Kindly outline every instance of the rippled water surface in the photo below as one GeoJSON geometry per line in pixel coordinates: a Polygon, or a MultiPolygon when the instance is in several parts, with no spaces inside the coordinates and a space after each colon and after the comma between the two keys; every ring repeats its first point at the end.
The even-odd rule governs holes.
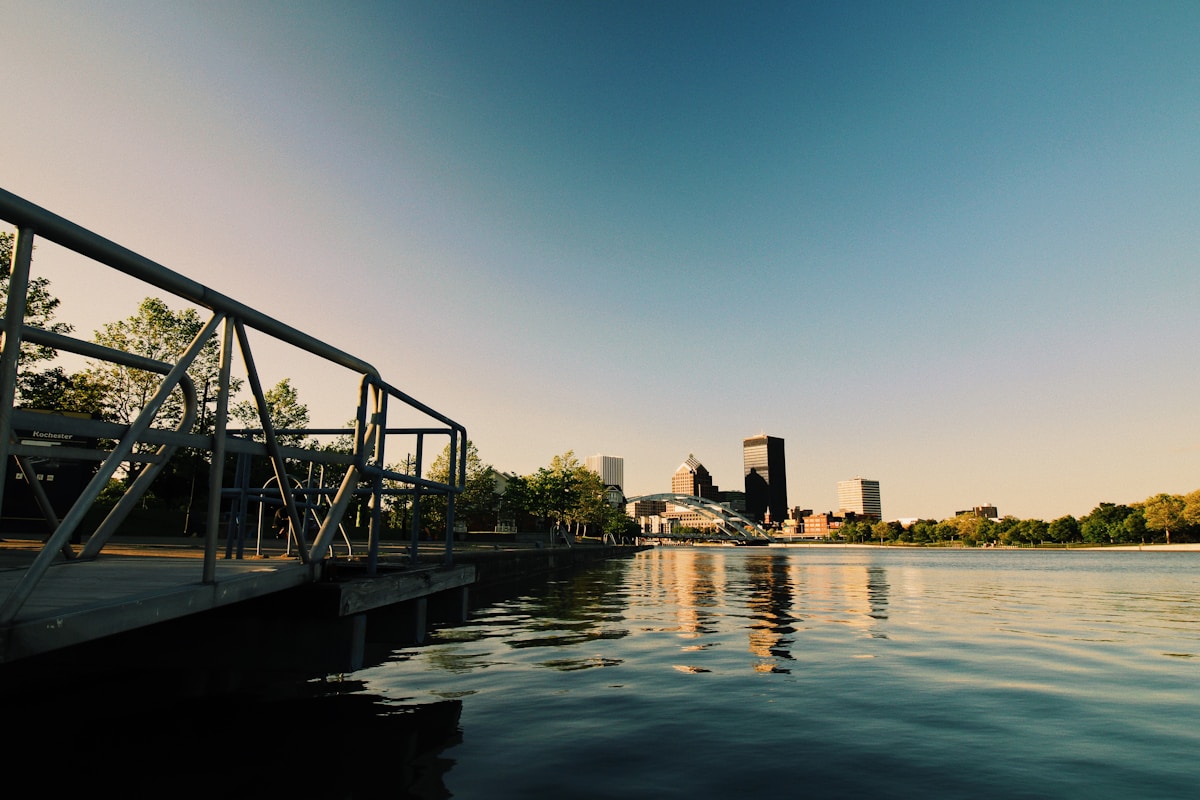
{"type": "Polygon", "coordinates": [[[466,625],[438,629],[426,646],[396,651],[386,664],[355,674],[368,692],[399,708],[451,701],[459,712],[457,736],[440,751],[438,775],[419,792],[464,798],[589,797],[732,798],[761,793],[831,797],[1191,798],[1200,790],[1200,553],[700,547],[655,549],[556,581],[516,598],[477,610],[466,625]]]}

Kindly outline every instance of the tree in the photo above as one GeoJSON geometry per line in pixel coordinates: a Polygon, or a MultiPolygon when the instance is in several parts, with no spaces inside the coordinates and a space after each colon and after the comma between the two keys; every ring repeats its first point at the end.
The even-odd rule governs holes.
{"type": "MultiPolygon", "coordinates": [[[[299,431],[309,426],[309,411],[306,405],[300,402],[297,390],[293,387],[289,378],[285,378],[263,393],[272,427],[277,431],[276,437],[279,444],[286,447],[305,447],[306,439],[305,434],[298,432],[279,434],[278,431],[285,430],[299,431]]],[[[235,404],[230,410],[230,416],[247,428],[257,429],[263,427],[255,400],[247,400],[235,404]]]]}
{"type": "Polygon", "coordinates": [[[580,463],[571,450],[552,458],[550,464],[524,479],[524,486],[518,490],[525,505],[523,510],[544,521],[554,520],[556,524],[573,527],[579,533],[587,524],[602,527],[609,514],[605,487],[600,477],[580,463]]]}
{"type": "Polygon", "coordinates": [[[909,531],[911,538],[914,543],[928,543],[938,540],[937,529],[938,524],[936,521],[927,519],[919,519],[910,526],[909,531]]]}
{"type": "Polygon", "coordinates": [[[1080,521],[1081,537],[1086,542],[1096,544],[1106,544],[1126,541],[1131,532],[1125,524],[1125,520],[1134,510],[1128,506],[1105,502],[1101,502],[1094,510],[1080,521]]]}
{"type": "MultiPolygon", "coordinates": [[[[17,401],[23,405],[35,408],[50,408],[62,410],[86,410],[79,408],[66,407],[62,402],[71,386],[71,378],[59,367],[40,370],[36,366],[55,360],[57,353],[53,348],[22,342],[18,363],[17,401]]],[[[24,324],[63,335],[73,332],[73,326],[54,320],[60,301],[50,293],[48,278],[31,276],[28,286],[24,324]]],[[[9,282],[11,276],[12,254],[15,237],[11,232],[0,232],[0,315],[7,309],[9,282]]]]}
{"type": "MultiPolygon", "coordinates": [[[[106,324],[92,337],[96,343],[129,353],[173,364],[205,325],[195,309],[173,311],[160,299],[147,297],[139,305],[137,313],[127,319],[106,324]]],[[[100,388],[104,399],[104,414],[110,420],[128,424],[138,415],[162,383],[163,375],[102,361],[90,364],[86,372],[87,379],[100,388]]],[[[219,347],[215,337],[207,342],[187,371],[197,388],[198,402],[209,396],[204,387],[215,385],[219,371],[219,347]]],[[[165,402],[157,417],[162,427],[175,427],[182,416],[182,395],[176,390],[165,402]]],[[[231,388],[231,394],[238,388],[236,382],[231,388]]]]}
{"type": "Polygon", "coordinates": [[[838,527],[838,536],[846,541],[853,542],[865,541],[872,533],[871,528],[869,523],[863,520],[847,519],[838,527]]]}
{"type": "Polygon", "coordinates": [[[903,528],[898,522],[884,521],[877,521],[871,527],[872,538],[880,540],[881,542],[896,539],[903,532],[903,528]]]}
{"type": "Polygon", "coordinates": [[[1200,489],[1183,496],[1185,506],[1184,511],[1184,518],[1186,523],[1190,525],[1200,525],[1200,489]]]}
{"type": "Polygon", "coordinates": [[[1050,541],[1057,543],[1078,542],[1081,537],[1079,522],[1074,516],[1069,515],[1055,519],[1048,524],[1047,535],[1050,541]]]}
{"type": "Polygon", "coordinates": [[[1171,543],[1171,534],[1172,530],[1178,531],[1187,524],[1186,517],[1187,503],[1183,496],[1161,493],[1148,498],[1142,505],[1142,513],[1148,530],[1164,532],[1167,544],[1171,543]]]}
{"type": "Polygon", "coordinates": [[[619,509],[605,503],[604,520],[601,524],[601,529],[605,535],[613,537],[617,543],[626,542],[638,536],[641,531],[637,522],[619,509]]]}
{"type": "MultiPolygon", "coordinates": [[[[464,490],[455,498],[455,519],[464,523],[470,528],[472,524],[478,525],[495,517],[497,502],[495,471],[492,466],[483,462],[473,442],[468,439],[465,443],[466,471],[464,490]]],[[[445,495],[422,495],[421,514],[423,527],[427,527],[432,531],[444,531],[446,523],[447,503],[445,495]]],[[[458,476],[451,476],[450,447],[448,443],[431,465],[425,478],[444,483],[453,484],[458,476]]]]}
{"type": "Polygon", "coordinates": [[[995,538],[997,525],[989,519],[971,514],[963,514],[945,520],[938,525],[939,538],[946,539],[960,538],[964,543],[973,544],[990,541],[995,538]]]}

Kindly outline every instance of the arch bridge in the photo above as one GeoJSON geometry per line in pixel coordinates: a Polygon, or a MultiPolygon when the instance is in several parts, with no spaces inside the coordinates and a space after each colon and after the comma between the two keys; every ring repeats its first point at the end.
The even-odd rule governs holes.
{"type": "Polygon", "coordinates": [[[772,538],[766,530],[758,523],[725,505],[701,496],[671,493],[660,493],[627,498],[626,503],[632,503],[642,501],[663,501],[673,505],[685,507],[700,514],[712,522],[719,538],[738,541],[770,542],[772,538]]]}

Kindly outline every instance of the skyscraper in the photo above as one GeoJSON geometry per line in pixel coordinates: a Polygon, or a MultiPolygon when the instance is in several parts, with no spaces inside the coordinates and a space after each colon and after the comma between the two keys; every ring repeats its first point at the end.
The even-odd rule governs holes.
{"type": "Polygon", "coordinates": [[[676,471],[672,477],[672,493],[698,496],[715,499],[717,492],[709,472],[691,453],[688,458],[676,471]]]}
{"type": "Polygon", "coordinates": [[[586,468],[598,475],[606,486],[613,487],[623,490],[623,458],[613,456],[597,454],[586,458],[585,463],[586,468]]]}
{"type": "Polygon", "coordinates": [[[882,519],[879,481],[857,477],[838,482],[838,495],[839,513],[852,512],[860,516],[882,519]]]}
{"type": "Polygon", "coordinates": [[[787,516],[786,466],[784,452],[784,442],[782,438],[762,434],[744,439],[743,445],[746,504],[746,514],[757,521],[762,521],[769,515],[771,522],[781,523],[787,516]]]}

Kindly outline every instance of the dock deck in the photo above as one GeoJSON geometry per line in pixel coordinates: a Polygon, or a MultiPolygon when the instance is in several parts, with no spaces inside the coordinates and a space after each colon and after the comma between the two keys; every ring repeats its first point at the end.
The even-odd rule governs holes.
{"type": "MultiPolygon", "coordinates": [[[[476,574],[471,564],[442,569],[427,565],[369,576],[349,574],[337,581],[318,581],[320,568],[276,552],[270,558],[217,559],[215,581],[202,582],[202,548],[191,539],[115,544],[94,561],[54,563],[10,625],[0,628],[0,665],[117,634],[310,585],[320,595],[319,614],[329,618],[348,616],[470,585],[476,574]]],[[[21,579],[40,542],[6,538],[0,545],[0,597],[7,596],[21,579]]]]}

